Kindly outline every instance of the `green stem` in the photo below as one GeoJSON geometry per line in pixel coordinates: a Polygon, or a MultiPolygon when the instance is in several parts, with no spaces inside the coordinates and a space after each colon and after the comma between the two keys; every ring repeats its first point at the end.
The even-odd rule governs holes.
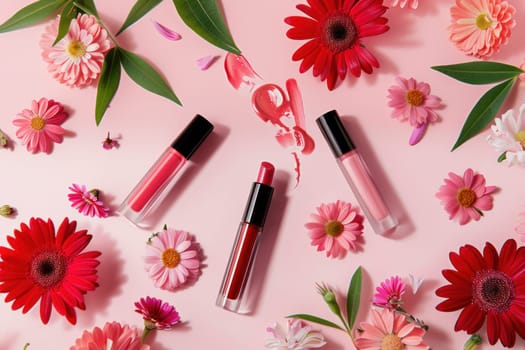
{"type": "Polygon", "coordinates": [[[416,318],[412,315],[407,312],[402,308],[398,306],[398,307],[394,309],[397,312],[405,316],[408,322],[414,323],[415,324],[426,331],[428,331],[429,328],[423,321],[416,318]]]}
{"type": "Polygon", "coordinates": [[[141,339],[141,341],[144,345],[147,336],[154,328],[145,327],[142,334],[141,339]]]}
{"type": "Polygon", "coordinates": [[[23,348],[23,350],[25,350],[29,347],[30,343],[26,343],[23,348]]]}

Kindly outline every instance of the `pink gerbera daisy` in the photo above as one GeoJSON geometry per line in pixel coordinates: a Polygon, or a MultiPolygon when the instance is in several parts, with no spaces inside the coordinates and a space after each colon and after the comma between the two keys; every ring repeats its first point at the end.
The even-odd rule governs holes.
{"type": "Polygon", "coordinates": [[[70,22],[69,30],[66,36],[53,46],[57,36],[60,17],[56,18],[53,23],[46,27],[46,30],[42,37],[40,44],[43,50],[42,55],[45,61],[49,64],[48,69],[52,74],[60,83],[75,87],[80,87],[89,85],[95,82],[99,77],[105,53],[111,48],[111,42],[106,31],[97,21],[96,17],[86,14],[80,14],[70,22]]]}
{"type": "Polygon", "coordinates": [[[486,186],[485,177],[469,168],[465,170],[463,177],[451,172],[448,173],[449,178],[444,179],[445,184],[441,186],[435,196],[440,199],[446,210],[449,214],[449,220],[458,219],[460,225],[464,225],[472,219],[478,221],[483,214],[481,210],[488,210],[492,209],[493,203],[492,193],[497,189],[495,186],[486,186]]]}
{"type": "Polygon", "coordinates": [[[385,307],[390,309],[394,309],[401,306],[402,302],[402,296],[405,292],[406,286],[402,279],[398,276],[392,276],[384,281],[378,286],[376,288],[376,292],[373,298],[373,304],[378,306],[385,307]]]}
{"type": "Polygon", "coordinates": [[[299,69],[302,74],[313,67],[313,76],[320,76],[321,81],[327,80],[328,89],[333,91],[338,77],[344,81],[347,71],[356,77],[360,76],[362,71],[369,74],[379,66],[379,62],[365,46],[362,39],[366,37],[379,35],[388,31],[387,18],[382,16],[387,9],[382,0],[357,0],[317,1],[308,0],[308,4],[298,4],[297,8],[309,17],[291,16],[286,18],[285,22],[293,27],[285,34],[290,38],[296,40],[309,40],[292,55],[292,61],[302,61],[299,69]]]}
{"type": "Polygon", "coordinates": [[[432,122],[436,122],[439,118],[434,109],[441,107],[441,98],[430,94],[431,90],[430,85],[424,82],[419,82],[412,78],[407,79],[398,76],[395,80],[397,84],[391,86],[388,90],[390,100],[387,105],[393,108],[391,116],[402,121],[408,120],[411,126],[415,127],[432,122]]]}
{"type": "Polygon", "coordinates": [[[372,319],[372,323],[368,323],[364,322],[360,323],[360,328],[363,331],[358,333],[355,342],[357,348],[361,350],[422,350],[431,349],[423,341],[425,330],[413,323],[408,322],[405,316],[388,309],[379,309],[381,310],[371,309],[372,319]]]}
{"type": "Polygon", "coordinates": [[[82,214],[87,216],[103,218],[107,217],[109,214],[109,208],[105,206],[103,202],[99,198],[100,191],[94,190],[88,191],[85,185],[72,184],[69,188],[73,193],[68,194],[68,198],[71,203],[71,206],[76,209],[82,214]]]}
{"type": "Polygon", "coordinates": [[[31,109],[25,109],[17,115],[19,118],[13,120],[13,124],[19,128],[16,133],[17,137],[22,140],[24,146],[26,145],[28,151],[36,153],[41,151],[47,153],[52,152],[52,143],[61,143],[63,140],[64,130],[60,125],[67,119],[68,115],[61,104],[51,99],[42,98],[38,101],[32,100],[31,109]]]}
{"type": "Polygon", "coordinates": [[[176,230],[167,228],[156,234],[151,238],[146,250],[145,264],[149,275],[154,281],[155,286],[163,289],[172,291],[184,284],[196,279],[200,273],[200,250],[198,245],[190,234],[184,231],[176,230]]]}
{"type": "Polygon", "coordinates": [[[450,32],[450,39],[457,47],[468,55],[474,56],[480,58],[487,58],[498,52],[501,46],[507,43],[511,35],[511,30],[515,25],[516,21],[512,18],[516,11],[514,7],[504,0],[456,0],[456,5],[451,7],[450,11],[452,19],[452,22],[449,28],[450,32]]]}
{"type": "Polygon", "coordinates": [[[102,329],[96,326],[92,331],[85,330],[81,337],[75,340],[75,345],[71,346],[68,350],[106,350],[110,349],[129,350],[149,350],[150,346],[142,343],[139,330],[132,326],[122,325],[117,322],[107,322],[102,329]]]}
{"type": "Polygon", "coordinates": [[[311,245],[316,246],[318,251],[326,251],[326,256],[335,258],[344,256],[348,250],[357,250],[356,242],[363,232],[363,216],[359,214],[359,209],[348,203],[339,200],[334,203],[322,204],[317,209],[317,213],[311,215],[313,222],[306,223],[305,227],[310,230],[311,245]]]}
{"type": "Polygon", "coordinates": [[[136,312],[142,315],[145,323],[145,327],[150,329],[168,329],[180,322],[180,317],[174,306],[164,302],[162,300],[149,296],[145,298],[141,298],[138,302],[134,303],[136,312]]]}

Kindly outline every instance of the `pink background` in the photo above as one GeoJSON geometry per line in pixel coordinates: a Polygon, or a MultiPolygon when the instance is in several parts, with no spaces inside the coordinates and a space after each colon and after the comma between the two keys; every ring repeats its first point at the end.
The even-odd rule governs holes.
{"type": "MultiPolygon", "coordinates": [[[[426,280],[416,296],[408,289],[404,307],[431,326],[425,340],[435,349],[460,349],[468,335],[452,331],[458,313],[444,313],[434,310],[440,300],[433,291],[445,283],[440,271],[451,266],[447,255],[467,242],[481,249],[487,240],[499,249],[506,238],[518,238],[513,230],[519,211],[523,210],[523,169],[497,164],[497,153],[486,143],[487,130],[451,154],[450,150],[469,111],[487,87],[464,85],[428,68],[433,65],[471,61],[448,41],[449,9],[454,1],[423,1],[417,11],[395,9],[387,12],[392,30],[381,36],[364,41],[382,63],[375,74],[345,81],[332,93],[310,73],[301,75],[291,56],[301,43],[287,39],[284,17],[298,14],[295,1],[264,1],[222,0],[222,4],[232,36],[263,80],[284,86],[285,79],[296,78],[304,98],[307,127],[317,144],[314,153],[302,158],[302,182],[294,189],[292,156],[274,141],[275,128],[262,122],[252,111],[247,93],[236,91],[228,84],[223,68],[224,52],[203,41],[182,23],[171,1],[165,1],[119,37],[121,45],[145,57],[162,72],[184,104],[182,108],[165,99],[140,89],[123,73],[120,88],[99,128],[94,122],[95,88],[73,89],[60,85],[47,73],[38,44],[45,24],[0,35],[2,94],[0,129],[15,139],[15,128],[11,122],[17,113],[40,97],[53,98],[65,104],[72,115],[62,126],[69,131],[63,143],[56,146],[52,154],[29,154],[17,139],[13,150],[0,150],[0,204],[8,203],[19,209],[16,218],[0,218],[0,244],[6,245],[5,237],[31,217],[51,218],[57,223],[67,216],[94,235],[90,248],[102,251],[99,273],[100,288],[86,295],[87,312],[78,311],[78,325],[72,326],[54,312],[47,327],[41,324],[37,307],[25,315],[11,309],[11,304],[0,303],[0,349],[20,349],[28,341],[33,349],[67,349],[83,331],[112,320],[142,327],[141,317],[133,311],[133,302],[149,294],[176,305],[185,323],[171,331],[160,331],[148,338],[154,349],[264,348],[265,327],[277,321],[284,325],[287,314],[305,312],[336,320],[315,290],[315,282],[326,282],[342,295],[356,266],[364,267],[362,305],[357,321],[366,321],[375,284],[396,273],[407,281],[409,272],[426,280]],[[376,236],[366,222],[362,249],[339,260],[328,259],[311,246],[304,225],[320,203],[339,199],[357,203],[314,121],[316,117],[329,110],[337,108],[402,227],[390,237],[376,236]],[[196,154],[175,189],[155,214],[156,226],[146,231],[115,215],[105,219],[85,218],[69,206],[67,186],[77,182],[103,191],[106,202],[115,209],[159,155],[197,112],[216,124],[216,131],[196,154]],[[215,307],[214,303],[249,190],[261,161],[270,161],[278,168],[275,197],[266,225],[255,276],[257,300],[254,315],[242,316],[215,307]],[[174,293],[156,289],[144,270],[145,242],[151,232],[165,225],[194,233],[206,256],[200,279],[193,285],[174,293]],[[439,111],[441,122],[430,126],[424,139],[415,147],[408,146],[410,125],[391,119],[386,95],[397,74],[431,83],[433,93],[441,97],[446,107],[439,111]],[[468,166],[485,175],[488,184],[501,188],[494,196],[494,208],[479,221],[462,227],[451,221],[434,195],[449,171],[462,173],[468,166]],[[167,41],[156,32],[150,20],[155,20],[183,34],[180,42],[167,41]],[[222,56],[208,71],[200,72],[194,61],[211,53],[222,56]],[[121,136],[119,150],[104,151],[100,145],[107,132],[121,136]]],[[[493,59],[519,66],[525,57],[522,38],[525,27],[524,1],[510,1],[518,9],[512,39],[493,59]]],[[[113,32],[121,25],[134,0],[96,1],[101,16],[113,32]]],[[[344,333],[321,328],[329,343],[324,350],[351,349],[344,333]]],[[[525,101],[523,82],[512,93],[502,109],[517,108],[525,101]]],[[[4,1],[0,13],[1,22],[30,1],[4,1]]],[[[525,340],[519,339],[515,348],[525,348],[525,340]]],[[[499,348],[482,345],[480,349],[499,348]]]]}

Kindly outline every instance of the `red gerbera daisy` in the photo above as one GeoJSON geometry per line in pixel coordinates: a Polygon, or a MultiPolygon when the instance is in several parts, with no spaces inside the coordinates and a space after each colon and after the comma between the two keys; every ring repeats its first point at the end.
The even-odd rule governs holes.
{"type": "Polygon", "coordinates": [[[68,217],[63,220],[56,234],[54,224],[49,218],[47,222],[39,218],[31,218],[29,226],[22,222],[20,230],[14,230],[14,236],[7,236],[7,241],[12,248],[0,246],[0,293],[7,293],[6,302],[14,301],[12,305],[13,311],[23,307],[22,312],[26,314],[40,299],[40,316],[43,323],[47,324],[50,318],[52,306],[72,324],[76,324],[76,316],[75,307],[85,310],[84,295],[98,286],[96,267],[100,264],[96,258],[102,253],[95,251],[82,252],[93,237],[84,230],[76,231],[76,221],[69,222],[68,217]]]}
{"type": "Polygon", "coordinates": [[[295,61],[303,60],[299,69],[302,74],[313,67],[313,76],[320,76],[321,81],[327,80],[328,89],[333,91],[338,75],[341,80],[345,79],[348,70],[356,77],[360,77],[361,71],[371,74],[374,68],[379,68],[379,62],[365,46],[362,42],[361,38],[382,34],[388,30],[387,18],[382,16],[388,8],[383,5],[383,0],[307,0],[309,5],[301,4],[295,6],[309,17],[291,16],[286,18],[285,22],[293,27],[287,31],[286,35],[291,39],[308,41],[297,50],[291,58],[295,61]]]}
{"type": "Polygon", "coordinates": [[[520,337],[525,338],[525,247],[517,247],[516,240],[510,239],[504,243],[499,255],[493,245],[487,242],[482,253],[469,244],[460,248],[459,253],[451,252],[449,257],[456,270],[443,270],[442,274],[451,284],[437,288],[436,294],[447,299],[435,307],[441,311],[454,311],[462,309],[455,325],[455,331],[464,330],[471,335],[480,329],[486,318],[487,322],[487,332],[489,341],[493,346],[499,339],[506,348],[514,346],[517,332],[520,337]]]}

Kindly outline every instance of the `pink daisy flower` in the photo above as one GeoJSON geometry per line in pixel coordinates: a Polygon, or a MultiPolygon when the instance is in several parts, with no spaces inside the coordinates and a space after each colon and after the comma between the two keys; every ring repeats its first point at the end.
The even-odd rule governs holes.
{"type": "Polygon", "coordinates": [[[391,116],[402,121],[408,120],[411,126],[415,127],[437,121],[439,118],[434,109],[441,108],[441,99],[434,95],[430,95],[431,89],[430,84],[423,82],[419,82],[412,78],[406,79],[399,76],[395,79],[397,84],[393,85],[388,89],[390,100],[387,105],[393,108],[391,116]]]}
{"type": "Polygon", "coordinates": [[[149,275],[153,280],[156,287],[167,290],[173,291],[180,286],[196,279],[200,273],[200,250],[198,245],[190,234],[184,231],[176,230],[167,228],[154,235],[147,246],[145,259],[146,269],[149,275]]]}
{"type": "Polygon", "coordinates": [[[102,329],[96,326],[92,331],[84,330],[81,337],[75,340],[75,345],[71,346],[68,350],[106,350],[110,349],[135,350],[149,350],[151,346],[142,343],[140,333],[135,327],[121,324],[117,322],[107,322],[102,329]]]}
{"type": "Polygon", "coordinates": [[[40,42],[42,50],[42,57],[48,64],[48,70],[60,83],[75,87],[81,87],[93,84],[99,77],[105,54],[111,47],[111,42],[106,31],[97,21],[95,17],[87,14],[79,14],[77,18],[72,20],[67,35],[63,38],[53,47],[53,44],[57,36],[60,17],[56,18],[53,23],[47,26],[40,42]]]}
{"type": "Polygon", "coordinates": [[[409,7],[413,9],[417,9],[418,7],[418,0],[385,0],[383,5],[390,7],[398,7],[402,8],[409,7]]]}
{"type": "Polygon", "coordinates": [[[311,218],[315,220],[305,224],[305,227],[310,230],[309,235],[311,239],[311,245],[317,246],[317,251],[326,251],[326,256],[334,258],[344,257],[348,250],[357,251],[356,242],[363,232],[363,216],[359,214],[359,209],[350,204],[339,200],[334,203],[322,204],[317,209],[317,213],[311,214],[311,218]]]}
{"type": "Polygon", "coordinates": [[[380,283],[380,285],[376,287],[376,292],[373,298],[373,304],[377,306],[384,307],[391,309],[394,309],[401,306],[402,302],[402,296],[405,292],[406,286],[405,284],[399,276],[393,276],[380,283]]]}
{"type": "Polygon", "coordinates": [[[22,140],[23,145],[26,145],[28,151],[35,153],[39,152],[50,153],[53,147],[53,143],[61,143],[63,140],[64,130],[60,125],[67,119],[68,115],[61,104],[51,99],[41,98],[39,101],[33,100],[30,109],[25,109],[21,112],[17,114],[18,118],[13,120],[13,124],[19,128],[16,132],[16,136],[22,140]]]}
{"type": "Polygon", "coordinates": [[[105,206],[103,202],[99,198],[99,191],[95,190],[87,191],[86,186],[84,185],[73,184],[69,188],[73,193],[68,194],[68,198],[71,203],[72,207],[78,210],[78,212],[86,216],[103,218],[108,217],[109,213],[109,208],[105,206]]]}
{"type": "Polygon", "coordinates": [[[143,316],[145,327],[149,329],[168,329],[180,322],[180,317],[174,306],[164,302],[161,300],[150,296],[142,298],[137,302],[133,303],[136,307],[135,311],[143,316]]]}
{"type": "Polygon", "coordinates": [[[355,342],[357,348],[361,350],[382,350],[386,349],[397,350],[418,350],[431,349],[423,341],[425,330],[413,323],[408,322],[405,316],[388,309],[379,309],[381,310],[371,309],[372,318],[372,322],[368,323],[364,322],[360,323],[360,327],[363,331],[358,333],[355,342]]]}
{"type": "Polygon", "coordinates": [[[444,179],[445,184],[441,186],[435,196],[441,200],[442,205],[449,214],[449,220],[457,219],[460,225],[467,224],[471,219],[478,221],[483,214],[481,210],[488,210],[492,209],[493,203],[492,193],[497,189],[495,186],[485,186],[485,176],[475,173],[472,169],[467,168],[462,177],[452,172],[448,174],[449,178],[444,179]]]}
{"type": "Polygon", "coordinates": [[[498,52],[501,46],[507,43],[511,35],[511,30],[516,24],[515,20],[512,18],[516,11],[515,8],[506,1],[500,0],[456,0],[456,5],[451,7],[450,11],[452,22],[449,28],[450,34],[449,38],[457,47],[468,55],[480,58],[487,58],[498,52]]]}

